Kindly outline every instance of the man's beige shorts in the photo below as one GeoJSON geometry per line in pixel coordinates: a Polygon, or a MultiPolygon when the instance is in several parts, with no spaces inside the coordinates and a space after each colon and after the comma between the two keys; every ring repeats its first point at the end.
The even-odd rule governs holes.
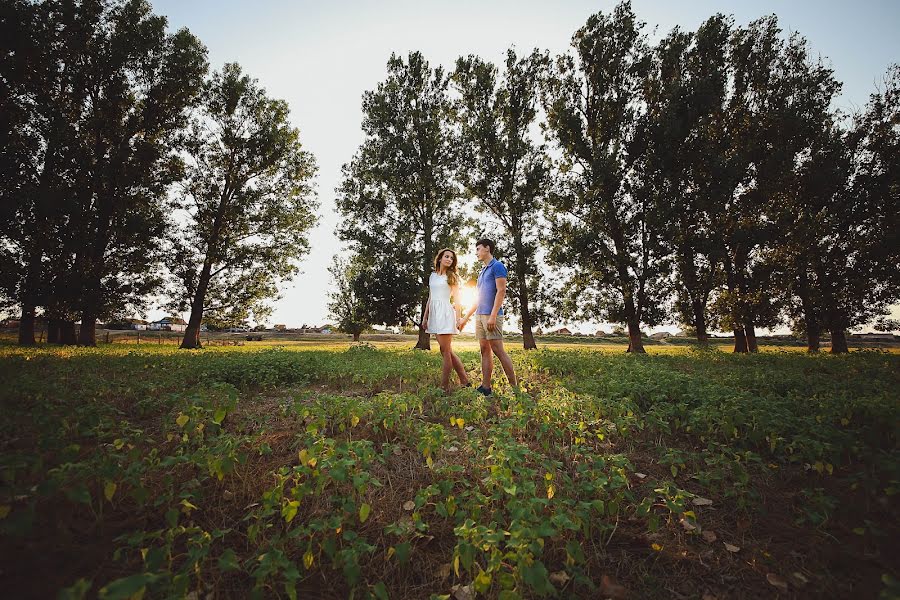
{"type": "Polygon", "coordinates": [[[499,314],[496,318],[496,324],[493,331],[487,330],[487,322],[491,315],[477,314],[476,317],[475,327],[476,339],[494,340],[503,339],[503,334],[502,332],[504,316],[499,314]]]}

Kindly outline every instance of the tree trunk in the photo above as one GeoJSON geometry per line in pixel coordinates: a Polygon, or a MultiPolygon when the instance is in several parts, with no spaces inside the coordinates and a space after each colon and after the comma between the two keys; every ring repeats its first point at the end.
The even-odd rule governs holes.
{"type": "Polygon", "coordinates": [[[353,341],[355,342],[359,342],[361,333],[353,333],[353,341]]]}
{"type": "Polygon", "coordinates": [[[733,352],[736,353],[748,353],[748,348],[747,339],[744,330],[741,326],[734,329],[735,344],[733,352]]]}
{"type": "Polygon", "coordinates": [[[60,343],[66,345],[76,345],[78,341],[75,328],[75,324],[73,320],[62,320],[60,323],[60,343]]]}
{"type": "Polygon", "coordinates": [[[200,334],[200,329],[202,321],[205,298],[211,277],[212,264],[208,256],[202,268],[199,281],[191,307],[191,312],[180,349],[199,349],[202,347],[200,334]]]}
{"type": "Polygon", "coordinates": [[[198,349],[202,347],[200,334],[205,298],[211,278],[212,267],[218,255],[217,251],[220,236],[225,217],[225,213],[231,196],[231,182],[227,177],[225,183],[216,212],[211,233],[207,241],[206,254],[193,300],[191,306],[191,312],[180,349],[198,349]]]}
{"type": "Polygon", "coordinates": [[[641,337],[640,323],[635,321],[631,321],[627,323],[628,329],[629,343],[627,351],[629,353],[639,353],[643,354],[647,352],[644,349],[641,337]]]}
{"type": "Polygon", "coordinates": [[[60,343],[60,322],[58,318],[48,318],[47,342],[54,344],[60,343]]]}
{"type": "Polygon", "coordinates": [[[706,323],[706,314],[705,306],[698,302],[693,303],[694,319],[697,341],[701,344],[708,344],[709,338],[706,323]]]}
{"type": "Polygon", "coordinates": [[[818,324],[811,325],[808,321],[807,324],[807,353],[818,353],[820,349],[820,333],[818,324]]]}
{"type": "Polygon", "coordinates": [[[809,288],[808,277],[806,268],[800,268],[798,274],[799,286],[798,295],[800,297],[803,314],[804,323],[807,335],[807,353],[818,353],[820,348],[820,340],[821,326],[817,315],[814,311],[811,299],[812,295],[809,288]]]}
{"type": "Polygon", "coordinates": [[[430,350],[430,334],[420,325],[417,343],[416,342],[415,349],[426,350],[430,350]]]}
{"type": "MultiPolygon", "coordinates": [[[[419,326],[418,340],[414,348],[422,350],[430,350],[430,335],[424,326],[424,319],[420,321],[419,326]]],[[[427,301],[425,298],[422,303],[422,314],[424,317],[427,301]]]]}
{"type": "Polygon", "coordinates": [[[31,346],[35,345],[34,329],[35,323],[35,305],[23,305],[18,332],[18,344],[21,346],[31,346]]]}
{"type": "Polygon", "coordinates": [[[848,353],[849,351],[846,335],[846,331],[843,329],[833,329],[831,332],[831,354],[848,353]]]}
{"type": "Polygon", "coordinates": [[[96,330],[97,316],[93,309],[89,309],[82,312],[81,323],[78,339],[78,345],[83,346],[96,346],[96,330]]]}
{"type": "MultiPolygon", "coordinates": [[[[528,258],[525,255],[525,248],[520,230],[514,237],[514,247],[516,254],[516,261],[515,263],[523,341],[523,349],[528,350],[537,348],[532,329],[532,317],[530,313],[529,298],[528,291],[526,262],[528,258]]],[[[514,226],[519,227],[518,221],[514,226]]]]}
{"type": "Polygon", "coordinates": [[[758,352],[758,347],[755,332],[755,328],[753,322],[747,322],[744,327],[747,344],[747,348],[749,352],[754,353],[758,352]]]}
{"type": "Polygon", "coordinates": [[[192,303],[190,316],[180,348],[185,349],[198,349],[202,348],[200,333],[200,329],[203,315],[203,306],[210,278],[211,266],[205,263],[200,277],[200,281],[196,291],[192,303]]]}

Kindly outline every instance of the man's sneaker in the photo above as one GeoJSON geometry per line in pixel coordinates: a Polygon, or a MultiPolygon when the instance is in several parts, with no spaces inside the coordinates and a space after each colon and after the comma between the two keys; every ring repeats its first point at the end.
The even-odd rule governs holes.
{"type": "Polygon", "coordinates": [[[488,396],[492,395],[492,391],[491,388],[486,388],[482,385],[476,388],[476,391],[480,393],[484,396],[488,396]]]}

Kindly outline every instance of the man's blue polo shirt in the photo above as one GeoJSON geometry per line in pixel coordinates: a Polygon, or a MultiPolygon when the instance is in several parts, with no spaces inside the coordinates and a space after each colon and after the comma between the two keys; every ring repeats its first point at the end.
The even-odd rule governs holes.
{"type": "MultiPolygon", "coordinates": [[[[492,259],[488,264],[484,266],[480,273],[477,281],[478,303],[476,314],[483,315],[489,315],[492,311],[497,292],[496,278],[507,278],[508,274],[507,270],[504,265],[495,259],[492,259]]],[[[504,315],[502,305],[497,315],[504,315]]]]}

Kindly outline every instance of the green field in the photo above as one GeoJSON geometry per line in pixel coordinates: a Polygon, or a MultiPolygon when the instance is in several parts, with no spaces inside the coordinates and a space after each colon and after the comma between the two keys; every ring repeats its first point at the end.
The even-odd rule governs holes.
{"type": "MultiPolygon", "coordinates": [[[[337,341],[274,346],[264,342],[183,352],[167,344],[112,344],[93,349],[0,346],[0,473],[0,585],[9,598],[248,598],[465,598],[624,598],[892,597],[897,594],[900,472],[900,355],[876,350],[817,356],[771,347],[756,356],[662,345],[648,347],[649,356],[625,355],[621,346],[561,346],[512,354],[524,384],[517,393],[498,381],[493,399],[466,389],[447,396],[438,389],[439,354],[408,350],[408,342],[353,346],[337,341]]],[[[462,344],[461,356],[476,382],[479,358],[472,342],[462,344]]]]}

